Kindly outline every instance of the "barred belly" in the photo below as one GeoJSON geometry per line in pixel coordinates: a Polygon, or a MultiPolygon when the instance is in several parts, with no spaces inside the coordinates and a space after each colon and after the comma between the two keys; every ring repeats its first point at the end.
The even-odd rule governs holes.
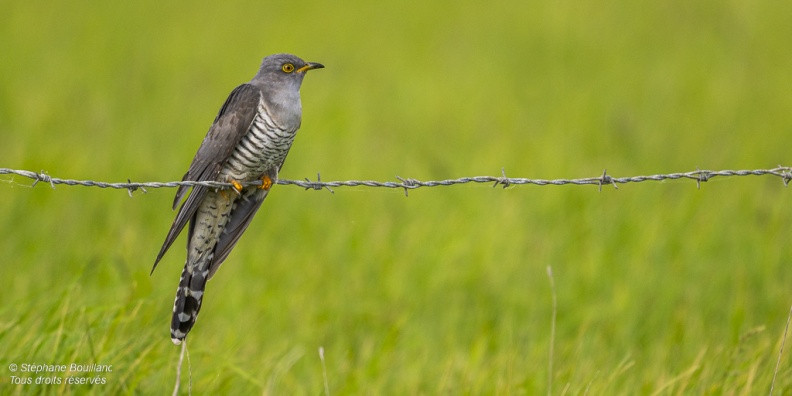
{"type": "Polygon", "coordinates": [[[220,174],[222,180],[252,181],[259,178],[266,172],[274,168],[278,168],[283,163],[296,134],[296,129],[288,129],[281,126],[272,119],[262,99],[259,103],[258,112],[248,131],[234,150],[220,174]]]}

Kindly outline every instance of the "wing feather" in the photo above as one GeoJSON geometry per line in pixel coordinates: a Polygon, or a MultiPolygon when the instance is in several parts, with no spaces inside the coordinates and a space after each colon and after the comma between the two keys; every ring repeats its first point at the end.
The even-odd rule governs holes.
{"type": "Polygon", "coordinates": [[[238,199],[230,218],[219,238],[215,248],[215,252],[207,279],[211,279],[238,241],[241,236],[247,228],[268,194],[267,190],[255,188],[250,197],[238,199]]]}
{"type": "MultiPolygon", "coordinates": [[[[237,200],[234,208],[230,214],[230,218],[223,231],[220,235],[214,251],[214,257],[207,279],[211,279],[214,274],[229,254],[249,225],[258,210],[267,196],[269,191],[254,187],[251,187],[244,191],[241,197],[237,200]]],[[[267,174],[271,180],[276,181],[278,176],[278,168],[269,170],[267,174]]]]}
{"type": "MultiPolygon", "coordinates": [[[[250,128],[255,118],[261,95],[260,89],[250,84],[243,84],[233,90],[223,105],[209,130],[182,181],[216,181],[219,174],[228,158],[250,128]]],[[[207,191],[208,187],[196,186],[192,190],[176,216],[152,268],[152,273],[161,259],[189,221],[194,215],[207,191]]],[[[173,204],[174,210],[189,189],[187,186],[179,186],[173,204]]]]}

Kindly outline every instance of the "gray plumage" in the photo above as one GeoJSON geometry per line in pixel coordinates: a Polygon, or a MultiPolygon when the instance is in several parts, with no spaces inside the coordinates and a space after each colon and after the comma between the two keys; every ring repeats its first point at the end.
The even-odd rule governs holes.
{"type": "MultiPolygon", "coordinates": [[[[219,190],[198,186],[194,187],[179,210],[152,268],[152,273],[163,256],[188,222],[187,258],[176,294],[171,325],[171,337],[174,343],[180,344],[194,324],[201,306],[206,283],[214,274],[233,248],[268,194],[270,186],[274,184],[301,122],[301,104],[299,90],[306,71],[325,67],[319,63],[306,62],[291,54],[276,54],[264,58],[258,73],[251,81],[234,89],[220,110],[182,180],[193,181],[246,182],[264,179],[264,185],[231,190],[219,190]]],[[[174,210],[189,190],[185,185],[177,190],[173,205],[174,210]]]]}

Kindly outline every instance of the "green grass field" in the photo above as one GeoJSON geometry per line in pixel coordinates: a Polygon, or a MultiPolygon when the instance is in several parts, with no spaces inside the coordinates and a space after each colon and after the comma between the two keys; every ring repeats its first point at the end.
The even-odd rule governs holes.
{"type": "MultiPolygon", "coordinates": [[[[109,181],[168,181],[180,179],[229,91],[252,77],[265,54],[291,52],[328,68],[310,73],[302,87],[304,121],[281,178],[396,180],[396,176],[428,180],[484,175],[555,179],[609,175],[628,176],[710,169],[758,169],[792,165],[787,139],[792,131],[792,1],[724,2],[697,0],[662,2],[400,2],[234,2],[211,5],[153,2],[5,2],[0,18],[0,167],[45,171],[55,177],[109,181]]],[[[330,395],[501,394],[768,394],[792,299],[792,214],[789,191],[777,177],[716,178],[700,187],[688,180],[605,186],[514,186],[504,190],[483,184],[402,191],[359,187],[319,192],[278,185],[239,244],[208,287],[201,315],[189,339],[193,394],[326,394],[318,349],[322,346],[330,395]],[[558,308],[552,337],[553,293],[547,268],[551,266],[558,308]]],[[[149,271],[175,213],[169,209],[175,189],[136,191],[131,199],[124,190],[38,185],[20,177],[0,175],[0,394],[167,394],[173,389],[180,349],[171,344],[168,329],[173,299],[184,258],[183,235],[151,277],[149,271]],[[112,364],[111,373],[24,373],[23,364],[71,365],[112,364]],[[105,384],[66,384],[69,377],[104,377],[105,384]],[[61,384],[18,384],[39,377],[59,377],[61,384]]],[[[792,343],[780,360],[774,394],[792,394],[792,343]]],[[[187,391],[186,361],[180,390],[187,391]]]]}

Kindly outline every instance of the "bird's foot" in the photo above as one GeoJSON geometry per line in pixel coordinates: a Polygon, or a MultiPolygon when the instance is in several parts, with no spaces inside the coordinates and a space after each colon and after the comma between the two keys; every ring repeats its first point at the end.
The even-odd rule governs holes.
{"type": "Polygon", "coordinates": [[[241,194],[243,187],[241,183],[239,181],[231,179],[231,180],[227,181],[231,184],[232,184],[232,189],[238,196],[241,195],[241,194]]]}
{"type": "Polygon", "coordinates": [[[262,184],[262,185],[257,187],[264,190],[269,190],[272,186],[273,182],[271,178],[267,175],[265,175],[261,178],[262,184]]]}
{"type": "Polygon", "coordinates": [[[241,194],[243,188],[242,184],[235,180],[231,180],[230,182],[233,186],[234,191],[239,195],[241,194]]]}

